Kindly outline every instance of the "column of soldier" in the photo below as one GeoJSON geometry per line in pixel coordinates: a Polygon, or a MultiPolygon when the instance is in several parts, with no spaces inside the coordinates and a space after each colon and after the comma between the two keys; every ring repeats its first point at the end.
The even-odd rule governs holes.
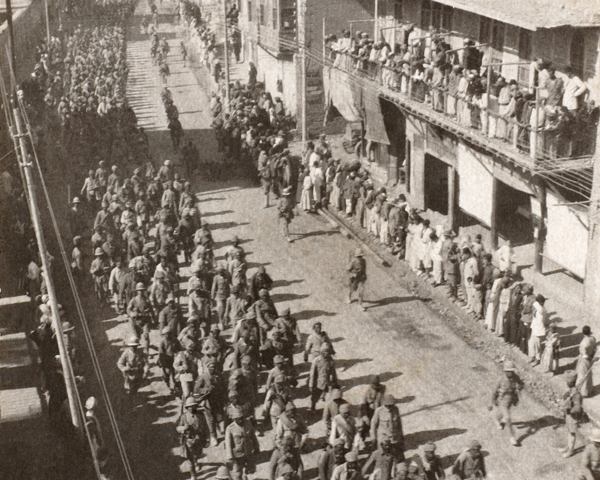
{"type": "MultiPolygon", "coordinates": [[[[181,182],[168,159],[155,176],[144,178],[138,168],[130,179],[122,179],[115,172],[107,176],[100,170],[99,179],[106,178],[104,202],[95,217],[92,249],[95,256],[90,269],[98,299],[107,303],[111,300],[116,311],[127,315],[131,333],[117,367],[123,372],[125,391],[134,396],[150,373],[151,359],[150,331],[156,328],[160,333],[156,362],[171,393],[181,399],[181,414],[176,427],[181,436],[182,452],[189,462],[193,479],[198,475],[200,454],[207,445],[217,446],[224,432],[229,464],[219,470],[219,476],[237,480],[254,472],[259,447],[256,436],[261,435],[270,427],[275,431],[275,445],[270,465],[270,479],[282,478],[290,479],[302,474],[301,452],[306,444],[308,429],[294,403],[298,384],[293,355],[301,339],[297,325],[288,308],[279,313],[270,296],[273,281],[262,266],[248,279],[245,253],[240,240],[234,236],[222,262],[216,259],[209,225],[203,221],[189,184],[181,182]],[[180,291],[181,267],[190,263],[190,273],[186,292],[180,291]],[[259,396],[260,371],[268,372],[264,388],[264,397],[259,396]],[[162,195],[143,194],[156,188],[162,195]],[[186,296],[187,310],[181,307],[181,299],[186,296]],[[227,342],[222,334],[225,330],[232,334],[227,342]]],[[[312,411],[324,399],[323,417],[327,430],[327,444],[319,463],[321,480],[345,477],[360,478],[359,455],[371,453],[362,470],[365,475],[374,469],[374,479],[442,478],[443,470],[433,444],[424,445],[423,456],[406,462],[401,419],[393,397],[385,394],[385,388],[375,376],[368,387],[359,411],[344,400],[337,380],[332,343],[317,321],[304,346],[304,362],[310,362],[309,387],[312,411]]],[[[486,472],[475,441],[455,466],[455,471],[467,479],[473,472],[486,472]]],[[[81,248],[75,245],[74,259],[81,259],[81,248]]]]}

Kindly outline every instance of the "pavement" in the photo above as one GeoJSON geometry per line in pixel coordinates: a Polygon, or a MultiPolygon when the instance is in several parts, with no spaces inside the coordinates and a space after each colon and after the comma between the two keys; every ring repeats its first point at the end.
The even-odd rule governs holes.
{"type": "MultiPolygon", "coordinates": [[[[298,323],[304,339],[315,321],[320,321],[334,342],[337,370],[346,400],[358,405],[370,375],[378,373],[390,392],[396,396],[403,421],[408,457],[415,455],[420,444],[435,441],[444,466],[449,467],[471,439],[481,440],[491,480],[571,479],[579,471],[580,455],[565,461],[556,450],[565,445],[565,433],[559,418],[524,393],[513,418],[522,447],[511,447],[507,431],[497,431],[488,408],[493,390],[502,375],[500,365],[466,344],[422,298],[400,285],[376,256],[367,254],[369,280],[366,289],[366,312],[347,302],[347,263],[357,244],[320,215],[300,214],[291,225],[293,244],[282,237],[275,208],[263,209],[264,199],[260,189],[242,177],[216,183],[201,173],[192,182],[203,218],[210,223],[215,242],[215,254],[220,261],[234,234],[241,238],[249,263],[249,276],[262,264],[275,281],[272,297],[278,309],[289,306],[298,323]]],[[[181,456],[175,426],[180,407],[162,381],[153,350],[151,376],[136,397],[126,397],[116,363],[129,328],[124,316],[116,317],[108,307],[97,304],[90,288],[83,288],[84,304],[98,355],[135,478],[189,478],[189,467],[181,456]]],[[[211,162],[219,158],[211,129],[207,91],[212,85],[198,83],[205,75],[192,68],[184,67],[176,48],[183,34],[180,28],[170,22],[174,3],[162,3],[160,33],[168,36],[171,47],[169,84],[187,136],[197,143],[203,161],[211,162]]],[[[138,32],[142,14],[147,14],[147,5],[140,3],[128,36],[128,58],[130,71],[129,100],[149,136],[151,151],[157,163],[174,156],[160,99],[161,86],[156,67],[149,64],[150,41],[138,32]]],[[[304,459],[306,479],[317,478],[316,460],[325,435],[319,415],[309,413],[306,383],[308,367],[297,353],[296,360],[300,374],[297,405],[309,423],[310,441],[304,459]]],[[[222,445],[205,449],[201,478],[209,478],[226,456],[222,445]]],[[[111,478],[122,478],[117,454],[101,407],[100,413],[110,454],[107,472],[111,478]]],[[[261,451],[256,479],[265,479],[273,438],[270,432],[260,439],[261,451]]],[[[85,394],[99,391],[90,373],[85,394]]],[[[182,288],[186,287],[187,268],[182,269],[182,288]]],[[[154,331],[150,340],[155,346],[159,339],[154,331]]]]}

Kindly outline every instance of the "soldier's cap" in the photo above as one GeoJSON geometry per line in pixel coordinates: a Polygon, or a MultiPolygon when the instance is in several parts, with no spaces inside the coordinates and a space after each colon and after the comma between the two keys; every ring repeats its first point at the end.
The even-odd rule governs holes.
{"type": "Polygon", "coordinates": [[[436,448],[435,444],[431,442],[427,442],[423,447],[423,450],[426,452],[435,452],[436,448]]]}
{"type": "Polygon", "coordinates": [[[232,238],[232,244],[236,245],[237,244],[241,241],[240,240],[238,236],[236,235],[235,234],[232,238]]]}
{"type": "Polygon", "coordinates": [[[283,189],[282,194],[284,196],[290,196],[292,192],[292,188],[291,187],[287,187],[283,189]]]}
{"type": "Polygon", "coordinates": [[[135,208],[134,207],[134,206],[133,202],[129,201],[130,202],[126,202],[126,208],[131,209],[135,208]]]}
{"type": "Polygon", "coordinates": [[[346,453],[344,457],[346,462],[351,463],[355,463],[358,461],[358,457],[356,453],[352,451],[347,453],[346,453]]]}
{"type": "Polygon", "coordinates": [[[294,473],[294,469],[287,463],[286,463],[281,467],[280,471],[281,475],[290,474],[290,473],[294,473]]]}
{"type": "Polygon", "coordinates": [[[146,288],[144,284],[140,282],[136,284],[136,286],[135,290],[138,291],[142,291],[146,290],[146,288]]]}
{"type": "Polygon", "coordinates": [[[175,297],[171,293],[167,295],[166,302],[168,303],[175,302],[175,297]]]}
{"type": "Polygon", "coordinates": [[[291,411],[295,411],[296,409],[296,408],[295,404],[291,401],[286,404],[285,412],[291,411]]]}
{"type": "Polygon", "coordinates": [[[81,203],[81,199],[80,201],[79,197],[74,197],[72,201],[73,204],[76,204],[81,203]]]}
{"type": "Polygon", "coordinates": [[[475,440],[472,440],[469,444],[469,450],[480,450],[482,447],[479,441],[475,440]]]}
{"type": "Polygon", "coordinates": [[[172,161],[168,159],[164,161],[164,165],[167,166],[168,166],[172,165],[172,161]]]}
{"type": "Polygon", "coordinates": [[[407,473],[408,471],[408,466],[403,462],[402,462],[396,465],[396,472],[399,473],[407,473]]]}
{"type": "Polygon", "coordinates": [[[128,338],[126,344],[128,346],[139,346],[139,341],[137,337],[133,336],[132,336],[128,338]]]}
{"type": "Polygon", "coordinates": [[[343,438],[339,437],[333,443],[333,445],[334,447],[339,446],[345,446],[345,442],[343,438]]]}
{"type": "Polygon", "coordinates": [[[256,319],[256,314],[254,310],[250,310],[246,313],[245,318],[248,319],[256,319]]]}
{"type": "Polygon", "coordinates": [[[350,411],[351,409],[349,404],[342,404],[339,408],[339,412],[342,414],[346,413],[350,413],[350,411]]]}
{"type": "Polygon", "coordinates": [[[313,329],[318,326],[321,327],[322,327],[322,322],[315,322],[312,327],[313,329]]]}
{"type": "Polygon", "coordinates": [[[417,464],[413,461],[412,460],[408,466],[408,472],[411,473],[415,473],[418,469],[419,468],[417,464]]]}
{"type": "Polygon", "coordinates": [[[82,237],[78,235],[77,234],[74,238],[73,236],[73,243],[76,244],[81,241],[82,237]]]}
{"type": "Polygon", "coordinates": [[[211,329],[211,331],[215,331],[220,332],[220,328],[218,324],[213,324],[212,323],[210,331],[211,329]]]}
{"type": "Polygon", "coordinates": [[[512,372],[516,371],[516,367],[514,363],[515,362],[509,361],[511,360],[507,360],[505,361],[504,362],[504,371],[507,372],[512,372]]]}
{"type": "Polygon", "coordinates": [[[228,468],[225,466],[220,466],[217,471],[215,478],[218,480],[226,480],[230,479],[230,474],[228,468]]]}
{"type": "Polygon", "coordinates": [[[283,363],[284,361],[284,359],[282,355],[275,355],[273,359],[273,362],[276,364],[283,363]]]}
{"type": "Polygon", "coordinates": [[[70,322],[66,321],[62,323],[62,329],[63,333],[66,333],[74,330],[75,328],[70,322]]]}
{"type": "Polygon", "coordinates": [[[282,311],[282,315],[285,316],[290,314],[291,313],[291,309],[288,307],[287,307],[282,311]]]}
{"type": "Polygon", "coordinates": [[[258,293],[259,293],[259,297],[266,297],[268,295],[268,291],[265,289],[260,289],[258,293]]]}
{"type": "Polygon", "coordinates": [[[143,246],[143,253],[151,253],[153,248],[153,244],[149,243],[143,246]]]}
{"type": "Polygon", "coordinates": [[[322,353],[331,352],[332,350],[331,345],[330,347],[329,343],[323,343],[320,348],[320,350],[322,353]]]}
{"type": "Polygon", "coordinates": [[[195,397],[194,396],[190,396],[186,399],[185,404],[185,406],[186,408],[199,405],[195,397]]]}
{"type": "Polygon", "coordinates": [[[215,359],[213,358],[208,358],[210,359],[206,360],[205,364],[207,367],[212,366],[216,366],[217,363],[215,359]]]}
{"type": "Polygon", "coordinates": [[[370,385],[372,385],[376,386],[380,385],[380,379],[379,375],[374,375],[370,377],[370,385]]]}
{"type": "Polygon", "coordinates": [[[161,334],[165,335],[171,332],[172,330],[170,326],[168,325],[162,328],[164,329],[161,330],[161,334]]]}
{"type": "Polygon", "coordinates": [[[157,270],[155,274],[155,279],[162,279],[166,276],[165,275],[164,271],[160,270],[157,270]]]}
{"type": "Polygon", "coordinates": [[[113,165],[112,167],[111,165],[111,169],[114,173],[118,168],[117,165],[113,165]]]}
{"type": "Polygon", "coordinates": [[[364,256],[363,252],[362,251],[360,248],[357,248],[355,251],[355,255],[356,257],[360,257],[364,256]]]}
{"type": "Polygon", "coordinates": [[[396,402],[396,400],[393,395],[385,395],[384,400],[384,405],[386,406],[390,406],[395,404],[396,402]]]}
{"type": "Polygon", "coordinates": [[[85,403],[85,408],[88,410],[94,409],[97,405],[97,399],[94,397],[92,396],[88,398],[85,403]]]}
{"type": "Polygon", "coordinates": [[[338,388],[334,388],[331,393],[331,399],[335,400],[343,398],[342,397],[342,393],[340,389],[338,388]]]}
{"type": "Polygon", "coordinates": [[[231,411],[230,416],[232,419],[243,418],[244,416],[243,411],[239,408],[233,408],[231,411]]]}
{"type": "Polygon", "coordinates": [[[577,379],[577,373],[574,371],[568,371],[566,375],[566,381],[568,384],[572,384],[576,383],[577,379]]]}
{"type": "Polygon", "coordinates": [[[95,256],[101,256],[105,253],[104,252],[101,247],[97,247],[95,251],[95,256]]]}

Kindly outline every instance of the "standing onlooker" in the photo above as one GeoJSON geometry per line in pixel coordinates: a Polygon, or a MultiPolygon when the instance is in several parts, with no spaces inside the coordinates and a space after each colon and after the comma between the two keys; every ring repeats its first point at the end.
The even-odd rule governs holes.
{"type": "Polygon", "coordinates": [[[562,105],[572,112],[577,110],[580,106],[580,99],[587,90],[586,86],[580,78],[575,73],[571,67],[567,67],[564,72],[569,76],[564,88],[564,92],[562,101],[562,105]]]}
{"type": "Polygon", "coordinates": [[[593,388],[593,381],[591,369],[593,365],[593,361],[596,350],[596,340],[594,336],[592,336],[590,327],[586,325],[582,328],[583,338],[579,346],[579,355],[576,368],[577,376],[577,383],[581,385],[580,391],[583,398],[591,396],[593,388]]]}
{"type": "Polygon", "coordinates": [[[530,361],[535,366],[539,365],[541,360],[541,355],[543,347],[542,343],[547,331],[547,313],[544,307],[545,299],[541,294],[538,294],[533,305],[533,317],[531,325],[531,336],[529,340],[529,351],[530,361]]]}

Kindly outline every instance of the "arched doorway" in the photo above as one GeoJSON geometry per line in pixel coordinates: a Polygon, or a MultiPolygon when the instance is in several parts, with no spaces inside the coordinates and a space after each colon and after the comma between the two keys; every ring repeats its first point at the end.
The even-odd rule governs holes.
{"type": "Polygon", "coordinates": [[[585,41],[583,33],[581,30],[576,30],[573,34],[571,39],[570,52],[570,65],[574,72],[579,78],[583,79],[584,69],[584,61],[585,41]]]}

